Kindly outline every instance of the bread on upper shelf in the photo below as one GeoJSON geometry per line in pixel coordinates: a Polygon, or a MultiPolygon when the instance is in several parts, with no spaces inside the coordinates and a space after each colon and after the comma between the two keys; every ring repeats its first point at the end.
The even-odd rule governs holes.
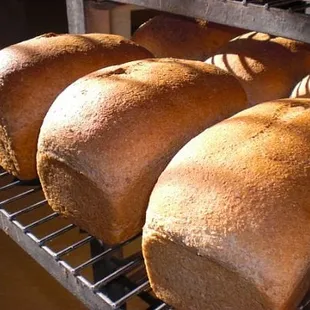
{"type": "Polygon", "coordinates": [[[14,175],[21,179],[33,179],[37,177],[35,157],[36,159],[37,140],[42,121],[50,106],[60,92],[77,79],[95,70],[108,66],[139,59],[152,57],[152,54],[142,47],[120,36],[101,34],[72,35],[66,34],[60,35],[49,33],[8,47],[0,51],[0,165],[14,175]]]}
{"type": "Polygon", "coordinates": [[[208,22],[179,16],[165,14],[156,16],[140,26],[133,35],[132,39],[139,44],[145,47],[153,53],[155,57],[171,57],[204,61],[207,58],[213,55],[219,48],[230,40],[245,32],[245,30],[241,29],[208,22]]]}
{"type": "Polygon", "coordinates": [[[250,32],[232,40],[217,51],[215,55],[208,59],[206,62],[217,66],[233,74],[238,78],[245,90],[249,99],[250,105],[254,105],[266,101],[289,97],[292,90],[296,83],[310,71],[310,47],[308,44],[280,37],[275,37],[262,33],[250,32]]]}
{"type": "Polygon", "coordinates": [[[122,242],[140,232],[144,223],[146,209],[150,193],[158,177],[174,154],[188,141],[207,127],[247,107],[246,95],[236,78],[222,70],[199,61],[179,60],[170,58],[135,61],[97,71],[80,79],[69,87],[58,97],[45,117],[40,133],[38,147],[38,172],[44,192],[51,207],[94,236],[110,244],[122,242]]]}
{"type": "Polygon", "coordinates": [[[310,75],[307,75],[296,85],[292,92],[290,97],[293,98],[310,98],[310,75]]]}

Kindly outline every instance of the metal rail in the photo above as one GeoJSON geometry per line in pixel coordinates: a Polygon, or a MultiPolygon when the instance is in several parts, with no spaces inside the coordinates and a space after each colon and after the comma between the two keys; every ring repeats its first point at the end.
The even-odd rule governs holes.
{"type": "MultiPolygon", "coordinates": [[[[142,253],[138,250],[126,258],[113,255],[136,240],[140,235],[133,238],[121,244],[111,247],[105,246],[87,233],[81,233],[79,240],[70,243],[55,251],[50,246],[50,242],[57,243],[58,238],[77,228],[74,224],[67,223],[40,238],[34,230],[52,221],[60,221],[60,217],[50,209],[45,199],[34,195],[40,191],[40,187],[36,185],[30,186],[24,186],[22,181],[17,182],[9,175],[0,171],[0,182],[7,191],[0,192],[0,228],[5,232],[56,279],[66,288],[92,310],[114,310],[118,309],[125,310],[137,310],[125,307],[131,298],[140,298],[148,305],[146,310],[172,310],[167,305],[150,294],[150,286],[145,273],[140,271],[144,268],[142,253]],[[68,261],[68,257],[76,255],[77,249],[89,245],[93,255],[73,267],[68,261]],[[45,208],[49,215],[44,215],[28,224],[24,225],[19,221],[20,217],[45,208]],[[88,267],[93,267],[94,281],[90,281],[82,273],[88,267]],[[19,205],[19,210],[11,212],[9,208],[11,204],[19,205]],[[90,247],[96,242],[96,251],[90,247]],[[1,200],[4,192],[8,198],[1,200]],[[132,274],[139,276],[134,276],[135,280],[130,279],[132,274]],[[15,184],[15,186],[5,186],[10,184],[15,184]]],[[[296,310],[310,310],[310,293],[308,293],[296,310]]]]}
{"type": "Polygon", "coordinates": [[[300,1],[294,0],[253,1],[245,0],[241,1],[231,0],[134,0],[112,0],[108,1],[102,0],[67,0],[69,23],[69,29],[71,33],[81,32],[85,32],[84,6],[85,2],[94,3],[97,8],[107,9],[108,5],[112,3],[127,4],[131,4],[147,8],[191,17],[204,19],[213,22],[243,28],[253,31],[265,32],[274,35],[281,36],[310,43],[310,16],[306,13],[309,9],[310,5],[309,0],[304,0],[300,1]]]}
{"type": "Polygon", "coordinates": [[[72,231],[78,229],[75,225],[68,223],[63,224],[61,218],[51,210],[46,201],[39,196],[40,187],[36,185],[32,186],[24,185],[23,182],[14,180],[12,176],[0,170],[0,181],[2,185],[0,193],[0,228],[5,232],[66,288],[91,310],[131,309],[127,307],[127,302],[133,298],[139,298],[148,304],[147,309],[170,309],[167,305],[150,294],[150,287],[145,273],[142,255],[140,249],[128,257],[121,257],[120,253],[124,247],[129,245],[141,236],[135,237],[121,244],[111,247],[102,245],[91,236],[86,233],[75,233],[80,238],[63,246],[63,242],[61,249],[53,250],[59,240],[72,231]],[[97,245],[97,254],[85,259],[76,266],[72,266],[69,262],[81,247],[89,246],[90,250],[95,240],[97,245]],[[53,230],[40,237],[37,232],[45,225],[53,226],[53,230]],[[90,281],[82,273],[91,266],[94,280],[90,281]],[[33,212],[33,220],[25,225],[22,221],[23,216],[32,217],[33,212]],[[138,279],[133,280],[131,275],[139,271],[138,279]],[[38,220],[35,215],[39,210],[41,215],[38,220]],[[9,210],[13,206],[14,211],[9,210]],[[54,226],[50,223],[54,221],[54,226]]]}
{"type": "MultiPolygon", "coordinates": [[[[113,255],[132,243],[141,236],[135,237],[121,244],[112,247],[104,246],[93,237],[85,233],[80,233],[80,239],[72,242],[55,251],[50,246],[50,242],[57,243],[58,238],[77,228],[74,224],[66,223],[61,228],[55,229],[44,236],[39,237],[34,230],[52,221],[61,221],[56,213],[52,212],[45,199],[39,196],[31,197],[40,190],[40,186],[24,186],[21,181],[17,182],[9,175],[0,171],[0,182],[6,190],[0,193],[0,228],[5,232],[67,289],[92,310],[114,310],[118,309],[127,310],[137,310],[125,307],[131,298],[139,298],[148,304],[146,310],[168,310],[172,308],[150,294],[150,287],[145,272],[140,273],[144,266],[142,254],[139,250],[125,258],[113,255]],[[73,267],[68,261],[68,257],[75,256],[77,250],[87,245],[91,247],[96,241],[96,249],[91,249],[93,255],[73,267]],[[45,208],[49,214],[43,216],[24,226],[19,220],[20,217],[45,208]],[[88,280],[82,273],[88,267],[93,267],[94,281],[88,280]],[[9,207],[12,203],[19,205],[19,210],[10,212],[9,207]],[[5,192],[7,198],[1,201],[2,194],[5,192]],[[138,274],[134,280],[130,279],[132,274],[138,274]],[[10,184],[15,184],[15,186],[5,186],[10,184]],[[31,204],[28,200],[32,198],[31,204]]],[[[297,310],[310,310],[310,292],[304,299],[297,310]]]]}

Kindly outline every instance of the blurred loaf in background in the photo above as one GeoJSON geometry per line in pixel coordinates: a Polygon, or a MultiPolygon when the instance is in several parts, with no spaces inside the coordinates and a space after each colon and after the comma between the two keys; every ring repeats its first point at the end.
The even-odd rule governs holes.
{"type": "Polygon", "coordinates": [[[224,70],[233,74],[239,79],[247,94],[251,106],[263,102],[276,99],[289,97],[291,92],[294,87],[310,70],[310,47],[308,44],[280,37],[275,37],[262,33],[251,32],[242,35],[226,44],[210,58],[206,62],[215,65],[224,70]]]}
{"type": "Polygon", "coordinates": [[[292,92],[290,97],[293,98],[310,98],[310,75],[307,75],[296,85],[292,92]]]}
{"type": "Polygon", "coordinates": [[[211,23],[205,21],[192,19],[184,17],[166,14],[156,16],[146,22],[139,27],[132,36],[132,40],[146,48],[153,53],[155,57],[170,57],[197,60],[204,60],[212,55],[224,44],[235,37],[245,32],[245,30],[227,26],[211,23]]]}

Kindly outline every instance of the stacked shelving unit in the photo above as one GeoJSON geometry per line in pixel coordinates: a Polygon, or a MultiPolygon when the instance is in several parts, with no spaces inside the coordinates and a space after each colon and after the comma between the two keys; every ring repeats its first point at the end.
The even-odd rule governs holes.
{"type": "MultiPolygon", "coordinates": [[[[15,179],[4,171],[0,171],[0,228],[4,231],[66,288],[92,310],[102,310],[119,309],[135,310],[138,304],[140,309],[150,310],[171,309],[152,294],[145,271],[140,247],[141,235],[114,247],[109,247],[103,244],[74,225],[62,219],[48,207],[38,182],[24,183],[15,179]],[[78,255],[78,251],[86,247],[88,255],[78,255]]],[[[67,0],[67,9],[70,33],[85,33],[85,5],[95,5],[98,9],[106,10],[120,5],[129,4],[145,8],[198,18],[218,23],[259,31],[290,38],[310,43],[310,1],[281,0],[265,1],[199,0],[120,0],[116,1],[90,0],[86,2],[82,0],[67,0]]],[[[310,299],[307,295],[298,310],[307,309],[310,299]]]]}

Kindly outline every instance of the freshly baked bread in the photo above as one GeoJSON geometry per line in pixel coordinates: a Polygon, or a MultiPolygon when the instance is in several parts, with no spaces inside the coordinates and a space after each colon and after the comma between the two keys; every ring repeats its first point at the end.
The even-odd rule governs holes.
{"type": "Polygon", "coordinates": [[[51,207],[91,234],[110,244],[121,242],[140,232],[144,223],[146,208],[151,191],[158,177],[174,154],[189,140],[207,127],[245,108],[247,104],[245,93],[239,83],[234,77],[222,70],[202,62],[170,59],[153,59],[133,62],[100,70],[85,77],[70,86],[58,97],[45,117],[40,133],[38,145],[38,172],[44,192],[51,207]]]}
{"type": "Polygon", "coordinates": [[[120,36],[101,34],[73,35],[58,35],[50,33],[8,47],[0,51],[0,165],[11,173],[21,179],[32,179],[37,177],[35,159],[39,130],[44,117],[53,101],[62,90],[77,79],[95,70],[108,66],[134,60],[152,57],[151,53],[134,43],[120,36]]]}
{"type": "Polygon", "coordinates": [[[219,50],[216,55],[208,59],[207,63],[213,64],[233,74],[239,79],[247,94],[251,105],[271,100],[282,98],[287,98],[298,81],[308,73],[310,69],[310,47],[305,43],[279,37],[272,37],[267,34],[251,32],[246,34],[242,35],[228,43],[219,50]]]}
{"type": "Polygon", "coordinates": [[[230,40],[245,32],[246,31],[237,28],[216,24],[200,20],[196,20],[178,16],[170,15],[158,15],[140,26],[133,35],[132,39],[139,44],[145,47],[157,57],[171,57],[198,60],[204,60],[214,54],[219,48],[230,40]]]}
{"type": "Polygon", "coordinates": [[[224,309],[237,310],[294,310],[309,287],[310,245],[310,161],[310,100],[302,99],[283,99],[277,101],[264,103],[242,112],[208,129],[193,139],[178,152],[161,175],[152,192],[146,216],[146,223],[143,230],[143,252],[151,285],[156,295],[178,310],[220,310],[224,309]]]}
{"type": "Polygon", "coordinates": [[[292,92],[290,97],[293,98],[310,98],[310,75],[307,75],[296,85],[292,92]]]}

